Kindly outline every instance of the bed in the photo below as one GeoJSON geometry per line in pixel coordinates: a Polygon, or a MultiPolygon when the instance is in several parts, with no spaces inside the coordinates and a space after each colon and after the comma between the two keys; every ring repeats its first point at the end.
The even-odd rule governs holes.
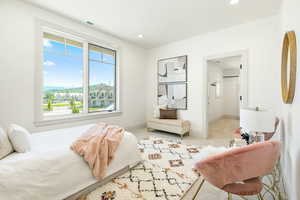
{"type": "MultiPolygon", "coordinates": [[[[32,150],[27,153],[13,153],[1,160],[0,161],[0,195],[1,199],[18,200],[24,200],[28,199],[33,200],[59,200],[64,199],[89,186],[99,182],[93,177],[90,169],[83,159],[74,152],[70,150],[71,143],[85,131],[94,125],[92,124],[87,125],[32,134],[31,139],[32,150]]],[[[121,171],[136,164],[142,160],[137,148],[137,141],[133,133],[125,132],[124,136],[115,154],[115,158],[109,166],[105,177],[111,177],[121,171]]]]}

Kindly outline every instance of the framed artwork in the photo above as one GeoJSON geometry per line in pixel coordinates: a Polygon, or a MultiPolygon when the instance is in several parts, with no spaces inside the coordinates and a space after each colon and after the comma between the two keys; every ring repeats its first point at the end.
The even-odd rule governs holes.
{"type": "Polygon", "coordinates": [[[167,105],[168,108],[172,109],[187,110],[187,56],[180,56],[178,57],[170,58],[166,59],[162,59],[158,61],[158,105],[167,105]]]}

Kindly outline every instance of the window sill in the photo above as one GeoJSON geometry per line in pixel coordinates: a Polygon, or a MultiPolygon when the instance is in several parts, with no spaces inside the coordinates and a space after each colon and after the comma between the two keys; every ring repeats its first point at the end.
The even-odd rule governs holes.
{"type": "Polygon", "coordinates": [[[34,124],[37,127],[49,126],[59,124],[66,123],[70,123],[85,120],[90,120],[100,118],[105,118],[119,116],[123,113],[120,111],[115,111],[113,112],[104,112],[98,113],[80,114],[73,116],[61,116],[49,117],[45,117],[45,119],[39,121],[35,121],[34,124]]]}

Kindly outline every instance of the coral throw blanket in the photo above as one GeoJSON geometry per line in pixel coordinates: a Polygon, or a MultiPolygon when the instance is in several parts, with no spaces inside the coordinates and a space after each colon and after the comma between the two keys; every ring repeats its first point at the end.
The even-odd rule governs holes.
{"type": "Polygon", "coordinates": [[[83,157],[88,164],[91,169],[94,176],[99,180],[105,176],[106,170],[111,161],[113,160],[115,151],[116,151],[123,137],[125,130],[117,126],[114,126],[103,123],[99,123],[88,130],[84,133],[71,145],[71,149],[78,154],[83,157]]]}

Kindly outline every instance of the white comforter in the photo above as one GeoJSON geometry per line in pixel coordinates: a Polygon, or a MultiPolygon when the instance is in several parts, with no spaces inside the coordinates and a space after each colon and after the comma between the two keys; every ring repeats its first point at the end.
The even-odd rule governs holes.
{"type": "MultiPolygon", "coordinates": [[[[92,176],[91,171],[88,166],[82,158],[70,150],[71,143],[92,125],[86,125],[78,127],[38,133],[32,135],[32,152],[23,154],[19,153],[15,153],[1,160],[0,161],[0,199],[13,200],[59,200],[67,197],[72,194],[98,181],[92,176]]],[[[123,139],[116,152],[115,158],[110,165],[107,172],[108,176],[118,171],[126,166],[135,164],[141,160],[140,154],[137,149],[137,140],[131,133],[125,132],[123,139]]]]}

